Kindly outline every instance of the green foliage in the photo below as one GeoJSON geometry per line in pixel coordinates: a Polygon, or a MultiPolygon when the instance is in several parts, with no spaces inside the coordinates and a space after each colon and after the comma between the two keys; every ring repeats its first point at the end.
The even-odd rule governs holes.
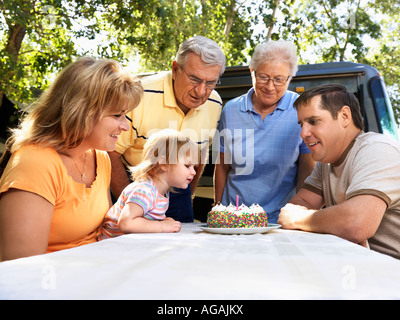
{"type": "Polygon", "coordinates": [[[313,53],[317,55],[315,62],[344,61],[359,61],[365,56],[367,49],[365,42],[365,36],[376,40],[381,34],[381,29],[379,24],[370,17],[372,16],[368,11],[369,7],[361,7],[359,0],[337,0],[333,1],[319,0],[314,2],[302,1],[296,1],[288,12],[282,25],[282,34],[286,37],[293,40],[299,46],[299,52],[302,56],[302,63],[309,62],[304,56],[310,52],[310,46],[316,49],[313,53]]]}
{"type": "Polygon", "coordinates": [[[228,65],[242,64],[247,58],[243,52],[252,36],[250,20],[241,15],[236,11],[239,6],[238,1],[226,0],[221,1],[211,0],[196,1],[192,0],[182,1],[165,0],[161,1],[134,1],[129,0],[112,2],[103,18],[111,25],[109,32],[116,38],[121,46],[121,50],[128,48],[139,53],[141,57],[142,70],[150,71],[170,69],[172,61],[180,44],[186,39],[194,35],[203,35],[213,39],[222,46],[227,56],[228,65]],[[225,36],[225,30],[229,17],[233,17],[234,21],[228,37],[225,36]]]}
{"type": "Polygon", "coordinates": [[[74,44],[67,31],[70,24],[69,18],[57,12],[64,12],[60,5],[61,1],[50,1],[51,6],[39,1],[32,1],[16,0],[14,1],[0,1],[0,7],[5,23],[1,23],[1,28],[4,32],[4,36],[1,40],[0,53],[1,60],[0,71],[0,91],[6,93],[9,98],[22,102],[30,102],[34,97],[35,93],[39,92],[48,85],[48,75],[59,70],[71,61],[75,53],[74,44]]]}
{"type": "MultiPolygon", "coordinates": [[[[15,101],[28,103],[47,87],[55,74],[71,61],[82,55],[113,58],[125,64],[138,60],[137,70],[145,72],[170,69],[172,61],[181,42],[192,35],[203,35],[213,39],[222,47],[226,55],[228,66],[247,64],[256,45],[269,39],[285,38],[297,44],[300,63],[337,61],[342,60],[368,63],[382,72],[391,92],[393,105],[398,109],[400,97],[396,97],[396,80],[400,74],[399,65],[400,5],[398,0],[378,0],[373,2],[356,0],[318,0],[314,1],[294,0],[153,0],[72,0],[0,0],[0,100],[3,93],[15,101]],[[89,49],[88,41],[98,39],[100,34],[102,39],[95,50],[89,49]],[[76,42],[81,38],[85,44],[79,48],[76,42]]],[[[400,112],[395,109],[396,115],[400,117],[400,112]]]]}

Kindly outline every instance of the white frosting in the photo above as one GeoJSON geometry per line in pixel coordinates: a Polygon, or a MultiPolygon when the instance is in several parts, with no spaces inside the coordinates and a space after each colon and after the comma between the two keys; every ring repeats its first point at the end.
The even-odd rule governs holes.
{"type": "Polygon", "coordinates": [[[221,204],[218,204],[214,206],[211,210],[212,212],[215,211],[224,211],[226,210],[226,206],[225,206],[221,204]]]}
{"type": "Polygon", "coordinates": [[[264,209],[258,204],[252,204],[250,207],[250,211],[253,213],[263,213],[264,211],[264,209]]]}
{"type": "Polygon", "coordinates": [[[264,209],[258,204],[253,204],[249,207],[244,204],[241,204],[236,210],[236,206],[235,206],[231,203],[227,206],[223,206],[225,205],[219,204],[215,205],[211,210],[212,212],[217,211],[228,211],[235,214],[236,215],[240,215],[244,213],[254,213],[252,214],[259,213],[263,213],[264,209]]]}

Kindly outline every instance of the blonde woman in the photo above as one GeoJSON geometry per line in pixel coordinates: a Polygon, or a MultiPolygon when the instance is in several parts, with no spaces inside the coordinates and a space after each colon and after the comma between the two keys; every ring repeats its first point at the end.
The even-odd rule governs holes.
{"type": "Polygon", "coordinates": [[[31,111],[24,119],[19,128],[15,130],[7,143],[7,149],[0,162],[1,173],[0,186],[0,250],[2,260],[6,260],[46,253],[82,245],[97,241],[98,229],[107,211],[111,207],[109,188],[111,168],[107,152],[114,149],[119,134],[129,128],[124,113],[136,107],[140,100],[143,90],[141,84],[124,72],[120,64],[113,60],[95,60],[91,58],[81,58],[62,71],[51,86],[39,99],[31,111]]]}
{"type": "Polygon", "coordinates": [[[128,233],[155,232],[178,232],[181,228],[181,223],[165,215],[169,204],[169,189],[174,188],[187,188],[193,179],[196,173],[194,166],[198,161],[198,149],[194,142],[176,130],[165,129],[150,136],[144,147],[144,159],[138,166],[131,168],[131,175],[134,182],[128,185],[122,192],[117,201],[107,214],[98,239],[106,239],[128,233]]]}

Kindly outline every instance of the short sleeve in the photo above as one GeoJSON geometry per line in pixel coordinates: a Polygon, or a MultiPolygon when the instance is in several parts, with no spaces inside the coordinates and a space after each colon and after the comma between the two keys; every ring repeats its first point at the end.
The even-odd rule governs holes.
{"type": "Polygon", "coordinates": [[[377,142],[366,144],[360,149],[354,158],[349,175],[351,178],[351,182],[346,192],[346,198],[348,199],[355,196],[367,194],[377,196],[386,202],[389,207],[392,202],[398,202],[400,199],[400,150],[389,143],[375,141],[377,142]]]}
{"type": "Polygon", "coordinates": [[[322,183],[322,164],[318,162],[317,162],[310,176],[306,178],[305,182],[304,180],[303,188],[313,192],[322,196],[322,188],[323,190],[322,183]]]}
{"type": "Polygon", "coordinates": [[[35,146],[25,146],[12,155],[2,176],[0,182],[0,193],[5,192],[12,188],[30,192],[37,194],[49,201],[52,205],[56,205],[56,201],[64,191],[61,182],[65,176],[65,168],[63,171],[62,161],[55,150],[48,148],[42,148],[35,146]]]}
{"type": "Polygon", "coordinates": [[[129,127],[129,130],[123,131],[120,134],[117,141],[115,151],[122,155],[127,149],[131,148],[134,144],[134,140],[136,139],[138,132],[140,129],[137,122],[143,117],[143,113],[145,109],[146,95],[144,95],[141,100],[137,107],[135,108],[126,115],[129,127]]]}
{"type": "Polygon", "coordinates": [[[139,182],[135,183],[132,183],[131,187],[127,195],[125,203],[134,203],[138,205],[143,208],[144,214],[150,210],[154,207],[157,194],[157,191],[155,187],[145,182],[139,182]]]}

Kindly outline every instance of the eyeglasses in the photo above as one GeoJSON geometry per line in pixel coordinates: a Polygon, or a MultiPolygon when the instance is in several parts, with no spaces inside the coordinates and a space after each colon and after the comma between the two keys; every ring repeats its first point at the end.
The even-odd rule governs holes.
{"type": "Polygon", "coordinates": [[[259,84],[266,84],[271,80],[275,86],[284,86],[290,77],[290,75],[286,78],[282,76],[279,76],[275,78],[270,78],[266,76],[258,76],[257,77],[256,72],[254,72],[255,75],[259,84]]]}
{"type": "Polygon", "coordinates": [[[184,72],[190,81],[192,85],[196,86],[200,86],[203,83],[205,83],[205,86],[209,89],[213,89],[218,85],[221,83],[219,79],[218,80],[208,81],[197,78],[198,77],[189,76],[183,68],[181,68],[184,72]]]}

